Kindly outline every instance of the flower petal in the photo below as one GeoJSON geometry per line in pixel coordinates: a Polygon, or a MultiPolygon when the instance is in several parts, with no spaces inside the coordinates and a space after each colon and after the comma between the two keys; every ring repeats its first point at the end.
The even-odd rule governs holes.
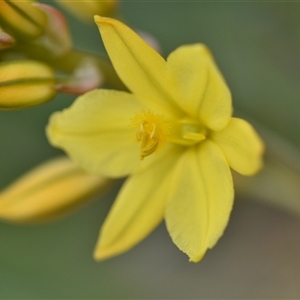
{"type": "Polygon", "coordinates": [[[175,179],[173,178],[173,188],[165,214],[167,228],[171,236],[174,243],[184,252],[189,256],[190,261],[197,262],[202,259],[207,249],[213,247],[222,234],[227,224],[232,206],[233,202],[233,185],[230,170],[223,154],[217,146],[210,141],[205,141],[197,148],[194,147],[187,150],[177,166],[175,179]]]}
{"type": "Polygon", "coordinates": [[[48,137],[52,145],[62,148],[68,153],[70,157],[85,169],[91,172],[95,172],[110,177],[117,177],[124,176],[132,172],[140,162],[139,144],[135,140],[135,130],[130,127],[130,119],[136,112],[145,108],[133,95],[125,92],[106,90],[94,90],[78,98],[74,104],[69,108],[61,112],[54,113],[51,117],[47,130],[48,137]]]}
{"type": "Polygon", "coordinates": [[[236,118],[232,118],[228,125],[222,130],[218,132],[213,132],[211,137],[220,147],[223,151],[231,168],[240,173],[244,175],[251,175],[257,172],[262,166],[262,154],[264,149],[264,145],[261,139],[250,124],[244,120],[236,118]]]}
{"type": "Polygon", "coordinates": [[[142,101],[153,108],[163,110],[164,114],[176,113],[178,112],[174,105],[172,93],[173,89],[168,80],[166,70],[166,61],[152,48],[138,36],[135,32],[119,21],[107,18],[96,16],[95,20],[98,26],[105,46],[109,56],[117,73],[126,86],[142,101]]]}
{"type": "Polygon", "coordinates": [[[95,249],[94,256],[96,260],[102,260],[124,252],[130,249],[143,239],[162,221],[166,202],[172,182],[169,178],[173,172],[174,164],[183,150],[177,148],[170,155],[163,157],[148,169],[132,176],[126,181],[101,230],[99,239],[95,249]]]}
{"type": "Polygon", "coordinates": [[[171,77],[175,82],[174,86],[177,86],[179,96],[175,99],[180,108],[192,116],[200,119],[205,125],[214,130],[219,130],[225,127],[229,121],[232,113],[231,102],[231,94],[221,74],[216,65],[210,52],[206,46],[202,44],[195,44],[180,47],[170,54],[167,60],[167,67],[171,77]]]}

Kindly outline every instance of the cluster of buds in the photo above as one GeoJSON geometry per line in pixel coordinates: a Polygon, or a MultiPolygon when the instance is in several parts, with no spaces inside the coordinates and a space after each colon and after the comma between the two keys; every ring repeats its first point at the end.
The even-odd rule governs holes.
{"type": "Polygon", "coordinates": [[[0,24],[1,28],[0,35],[0,93],[1,97],[0,104],[0,109],[11,109],[27,107],[43,103],[52,99],[56,93],[54,87],[56,83],[55,72],[49,65],[39,60],[33,59],[26,53],[31,47],[34,51],[34,46],[47,29],[48,21],[47,14],[39,7],[35,5],[32,1],[16,2],[0,0],[0,24]]]}
{"type": "MultiPolygon", "coordinates": [[[[16,109],[29,107],[41,104],[53,99],[58,92],[80,94],[97,87],[105,81],[104,77],[115,76],[107,61],[95,56],[75,51],[72,47],[72,42],[66,19],[60,11],[49,5],[36,2],[32,0],[19,1],[7,0],[0,0],[0,109],[16,109]]],[[[116,1],[95,2],[92,6],[88,2],[84,2],[86,8],[83,12],[84,17],[106,10],[110,14],[114,11],[116,1]]],[[[74,12],[78,12],[83,3],[80,1],[67,4],[74,12]]]]}
{"type": "MultiPolygon", "coordinates": [[[[58,92],[80,94],[95,88],[105,81],[121,84],[109,62],[101,57],[74,50],[67,22],[63,14],[54,7],[31,0],[16,1],[12,0],[0,0],[0,110],[8,110],[25,108],[42,104],[53,99],[58,92]]],[[[0,219],[10,222],[23,223],[33,223],[53,219],[71,210],[100,192],[105,190],[109,185],[110,181],[100,176],[88,174],[76,166],[72,161],[65,157],[51,160],[37,167],[25,174],[0,193],[0,219]]],[[[82,0],[78,2],[70,2],[68,6],[78,13],[83,2],[86,6],[82,16],[86,18],[98,13],[105,13],[105,6],[110,15],[117,1],[91,2],[82,0]]]]}

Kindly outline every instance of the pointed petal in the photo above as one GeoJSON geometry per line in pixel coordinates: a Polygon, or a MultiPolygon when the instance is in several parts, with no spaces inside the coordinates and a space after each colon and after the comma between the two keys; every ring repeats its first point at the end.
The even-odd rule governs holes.
{"type": "Polygon", "coordinates": [[[218,132],[213,132],[211,137],[220,147],[223,151],[231,168],[240,173],[244,175],[251,175],[257,172],[261,168],[262,164],[262,154],[264,150],[264,145],[261,139],[250,124],[244,120],[236,118],[232,118],[228,125],[222,130],[218,132]]]}
{"type": "Polygon", "coordinates": [[[132,172],[140,162],[139,144],[135,140],[135,129],[130,127],[131,119],[136,112],[146,108],[140,104],[132,94],[118,91],[106,90],[94,90],[78,98],[71,107],[61,112],[54,113],[51,117],[47,130],[48,137],[52,145],[63,149],[68,153],[71,158],[88,171],[106,175],[110,177],[117,177],[124,176],[132,172]]]}
{"type": "Polygon", "coordinates": [[[231,94],[221,74],[216,65],[210,52],[206,46],[202,44],[195,44],[180,47],[170,54],[167,60],[167,68],[171,76],[175,82],[174,86],[177,86],[178,90],[177,94],[180,95],[175,99],[180,108],[192,116],[200,119],[205,125],[214,130],[220,130],[226,126],[231,116],[231,94]]]}
{"type": "Polygon", "coordinates": [[[228,222],[229,217],[233,202],[233,185],[230,170],[222,152],[220,151],[219,147],[210,141],[205,141],[197,148],[193,147],[186,152],[178,164],[173,182],[173,188],[165,214],[167,228],[171,236],[174,243],[184,252],[189,256],[190,261],[197,262],[203,257],[207,249],[213,247],[222,234],[228,222]]]}
{"type": "Polygon", "coordinates": [[[126,182],[121,191],[108,216],[101,230],[99,239],[95,249],[94,256],[96,260],[102,260],[124,252],[130,249],[143,239],[162,221],[168,193],[170,192],[171,181],[170,177],[176,162],[182,150],[178,149],[164,157],[155,164],[149,169],[131,176],[126,182]]]}
{"type": "Polygon", "coordinates": [[[142,101],[153,107],[163,110],[165,114],[178,112],[174,105],[171,93],[174,87],[169,84],[166,72],[166,61],[152,48],[138,36],[135,32],[119,21],[107,18],[96,16],[95,20],[98,26],[105,46],[109,56],[117,73],[126,86],[142,101]]]}

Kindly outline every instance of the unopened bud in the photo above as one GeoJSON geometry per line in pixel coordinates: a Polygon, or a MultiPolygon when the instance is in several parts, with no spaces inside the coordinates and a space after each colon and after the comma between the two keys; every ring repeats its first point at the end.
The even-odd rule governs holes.
{"type": "Polygon", "coordinates": [[[45,30],[44,34],[41,39],[40,42],[47,48],[52,52],[57,55],[61,55],[67,53],[72,47],[71,35],[70,34],[68,24],[64,15],[57,9],[49,5],[41,3],[35,3],[35,6],[39,8],[46,14],[48,21],[45,30]]]}
{"type": "Polygon", "coordinates": [[[14,38],[5,32],[0,28],[0,50],[8,48],[14,45],[15,41],[14,38]]]}
{"type": "Polygon", "coordinates": [[[18,1],[0,0],[0,24],[3,29],[14,36],[14,37],[26,39],[31,38],[36,38],[41,35],[44,31],[47,22],[47,18],[44,12],[39,8],[33,5],[32,1],[28,0],[18,1]]]}
{"type": "Polygon", "coordinates": [[[108,16],[113,16],[117,8],[118,1],[116,0],[97,1],[83,0],[75,0],[71,1],[57,0],[57,2],[68,10],[81,20],[89,22],[93,22],[94,15],[108,16]]]}
{"type": "Polygon", "coordinates": [[[24,108],[41,104],[50,100],[57,94],[54,89],[55,81],[55,75],[53,70],[48,65],[32,60],[21,60],[19,61],[8,61],[0,63],[0,109],[15,109],[24,108]]]}
{"type": "Polygon", "coordinates": [[[62,157],[51,160],[37,167],[26,174],[3,191],[0,195],[0,218],[8,222],[21,223],[33,223],[47,221],[60,217],[67,213],[72,211],[81,204],[89,199],[105,190],[109,185],[110,181],[98,175],[93,175],[85,173],[67,157],[62,157]]]}
{"type": "Polygon", "coordinates": [[[100,86],[104,82],[103,76],[94,60],[86,58],[79,63],[77,67],[66,81],[62,82],[55,86],[55,89],[60,92],[68,93],[73,94],[82,94],[87,92],[100,86]]]}

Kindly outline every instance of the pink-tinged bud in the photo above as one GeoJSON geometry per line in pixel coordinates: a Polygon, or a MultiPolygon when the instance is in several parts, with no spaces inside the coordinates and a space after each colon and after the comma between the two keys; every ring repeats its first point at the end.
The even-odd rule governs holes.
{"type": "Polygon", "coordinates": [[[14,37],[24,39],[32,38],[36,38],[44,32],[47,21],[47,18],[44,12],[39,8],[33,5],[32,1],[28,0],[22,1],[0,0],[0,24],[3,29],[14,37]]]}
{"type": "Polygon", "coordinates": [[[41,39],[41,43],[45,46],[52,52],[57,55],[62,55],[69,51],[72,47],[72,42],[70,33],[67,21],[66,21],[65,17],[60,11],[53,7],[49,5],[40,3],[35,3],[35,6],[39,8],[46,14],[48,21],[45,29],[44,34],[41,39]]]}
{"type": "Polygon", "coordinates": [[[65,82],[63,82],[55,86],[55,89],[60,92],[73,94],[77,94],[79,95],[89,91],[98,87],[103,83],[103,76],[93,59],[86,58],[82,60],[74,71],[65,82]]]}
{"type": "Polygon", "coordinates": [[[47,65],[34,60],[20,60],[18,61],[8,61],[0,63],[0,109],[18,109],[38,105],[51,100],[56,95],[56,91],[54,89],[54,85],[56,84],[54,71],[47,65]]]}
{"type": "Polygon", "coordinates": [[[0,50],[5,49],[11,47],[15,44],[15,42],[14,38],[5,32],[1,30],[1,27],[0,29],[0,50]]]}
{"type": "Polygon", "coordinates": [[[81,204],[86,202],[92,197],[99,194],[107,189],[111,181],[98,175],[94,175],[88,174],[83,171],[69,159],[66,157],[61,157],[49,161],[35,168],[21,177],[0,193],[0,219],[10,222],[19,223],[34,223],[52,220],[72,211],[81,204]]]}
{"type": "Polygon", "coordinates": [[[108,16],[106,17],[112,16],[115,14],[119,0],[94,1],[86,0],[77,0],[69,1],[61,0],[57,0],[58,3],[65,8],[75,15],[75,16],[83,21],[91,22],[91,24],[94,20],[94,15],[95,15],[108,16]]]}
{"type": "Polygon", "coordinates": [[[158,40],[152,35],[150,33],[140,30],[136,30],[136,31],[141,38],[149,45],[158,52],[161,53],[162,51],[161,47],[158,40]]]}

